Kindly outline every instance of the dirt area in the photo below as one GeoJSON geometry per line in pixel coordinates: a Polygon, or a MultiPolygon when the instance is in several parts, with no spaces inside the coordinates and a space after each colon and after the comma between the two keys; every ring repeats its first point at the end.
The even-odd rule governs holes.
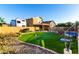
{"type": "Polygon", "coordinates": [[[28,43],[25,43],[18,40],[17,37],[1,36],[3,37],[1,37],[0,35],[0,53],[5,54],[58,54],[56,52],[42,47],[28,43]]]}
{"type": "Polygon", "coordinates": [[[14,41],[18,42],[16,44],[12,44],[11,46],[15,51],[16,54],[56,54],[56,52],[52,51],[42,47],[28,43],[23,43],[17,40],[14,41]]]}

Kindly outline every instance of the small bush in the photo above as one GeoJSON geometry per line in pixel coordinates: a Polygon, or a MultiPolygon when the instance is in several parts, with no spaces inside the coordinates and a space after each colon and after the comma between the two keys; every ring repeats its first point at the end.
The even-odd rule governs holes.
{"type": "Polygon", "coordinates": [[[22,33],[24,33],[29,31],[29,29],[23,29],[19,31],[22,33]]]}
{"type": "Polygon", "coordinates": [[[0,34],[0,53],[4,54],[11,53],[15,53],[15,51],[11,46],[11,44],[15,44],[17,42],[13,39],[18,39],[16,37],[20,34],[18,33],[14,34],[12,33],[10,34],[0,34]]]}

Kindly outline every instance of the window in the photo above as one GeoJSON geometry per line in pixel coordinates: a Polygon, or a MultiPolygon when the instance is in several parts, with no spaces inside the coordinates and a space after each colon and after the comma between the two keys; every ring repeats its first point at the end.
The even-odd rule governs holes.
{"type": "Polygon", "coordinates": [[[17,21],[17,23],[22,23],[19,21],[17,21]]]}
{"type": "Polygon", "coordinates": [[[25,20],[21,20],[24,22],[25,22],[25,20]]]}
{"type": "Polygon", "coordinates": [[[25,25],[22,25],[22,27],[25,27],[25,25]]]}

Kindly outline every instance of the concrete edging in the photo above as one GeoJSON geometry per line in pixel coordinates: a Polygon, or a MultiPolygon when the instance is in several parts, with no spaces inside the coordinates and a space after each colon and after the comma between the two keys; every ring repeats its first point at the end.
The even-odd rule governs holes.
{"type": "Polygon", "coordinates": [[[52,54],[53,53],[54,54],[58,54],[58,53],[49,49],[42,47],[41,46],[29,43],[24,43],[32,46],[33,46],[46,51],[50,52],[52,54]]]}
{"type": "Polygon", "coordinates": [[[59,53],[49,49],[42,47],[41,46],[29,43],[27,43],[21,42],[23,43],[30,46],[39,48],[40,49],[48,52],[52,54],[59,54],[59,53]]]}

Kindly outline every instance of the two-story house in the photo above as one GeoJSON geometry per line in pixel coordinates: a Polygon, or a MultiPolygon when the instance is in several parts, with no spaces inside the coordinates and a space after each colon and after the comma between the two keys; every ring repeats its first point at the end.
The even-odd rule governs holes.
{"type": "Polygon", "coordinates": [[[55,28],[55,24],[56,25],[54,21],[42,21],[44,20],[40,17],[35,17],[27,19],[27,26],[28,26],[32,27],[31,26],[35,27],[39,27],[40,31],[51,31],[54,26],[55,28]]]}
{"type": "Polygon", "coordinates": [[[26,27],[27,25],[27,23],[25,19],[21,19],[17,18],[15,20],[11,20],[10,24],[11,26],[22,27],[26,27]]]}
{"type": "Polygon", "coordinates": [[[36,28],[40,28],[39,29],[39,31],[51,31],[54,26],[55,28],[55,24],[56,25],[54,21],[42,21],[44,20],[40,17],[32,17],[34,18],[23,19],[19,19],[17,18],[16,20],[12,20],[10,24],[11,24],[11,26],[21,27],[25,27],[28,28],[28,26],[31,30],[31,28],[35,28],[34,30],[38,30],[36,28]]]}

